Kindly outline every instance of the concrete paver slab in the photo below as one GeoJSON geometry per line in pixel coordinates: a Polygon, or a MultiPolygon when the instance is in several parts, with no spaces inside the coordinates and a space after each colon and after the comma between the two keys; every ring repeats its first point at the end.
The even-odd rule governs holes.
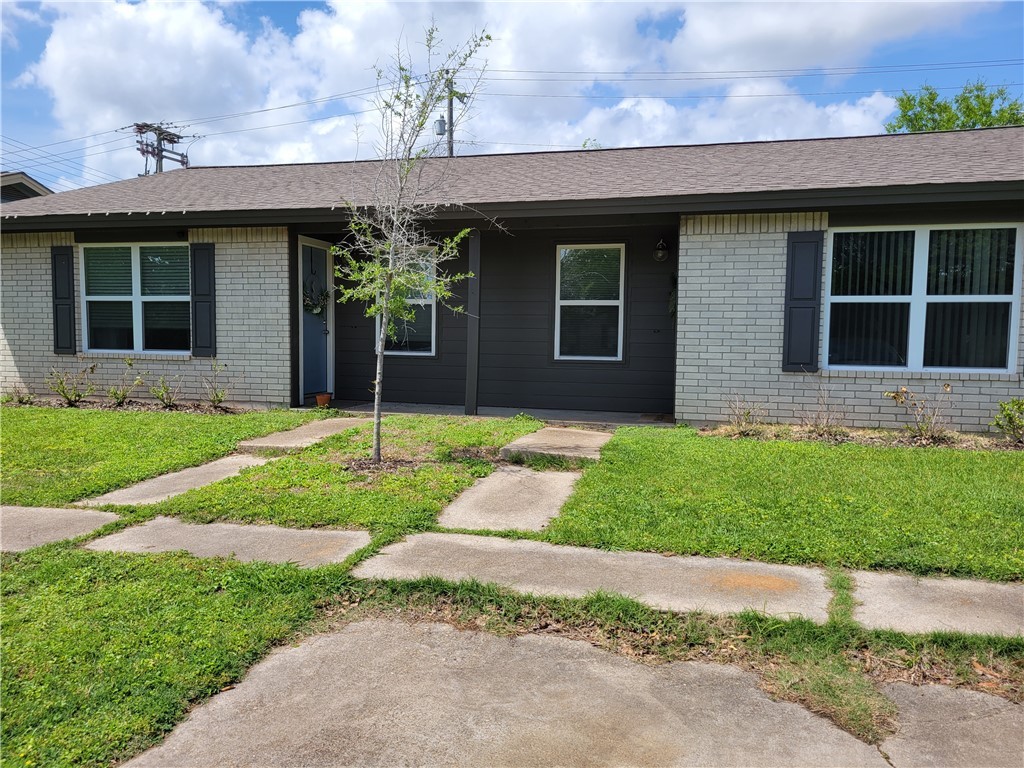
{"type": "Polygon", "coordinates": [[[855,583],[854,597],[860,604],[855,608],[854,618],[866,627],[891,629],[914,633],[928,632],[941,630],[1014,636],[1024,634],[1024,584],[1004,584],[947,578],[920,578],[907,575],[856,571],[853,575],[855,583]]]}
{"type": "Polygon", "coordinates": [[[610,433],[588,430],[554,427],[545,427],[533,433],[523,436],[501,448],[499,454],[505,460],[515,455],[524,456],[546,456],[570,458],[600,459],[600,450],[612,437],[610,433]]]}
{"type": "Polygon", "coordinates": [[[247,453],[267,452],[272,453],[286,453],[301,450],[326,438],[369,422],[367,418],[332,418],[309,422],[297,428],[243,441],[238,444],[238,450],[247,453]]]}
{"type": "Polygon", "coordinates": [[[442,527],[489,530],[541,530],[559,513],[580,474],[575,472],[537,472],[524,467],[504,466],[498,468],[490,475],[478,481],[463,493],[440,514],[439,523],[442,527]]]}
{"type": "Polygon", "coordinates": [[[246,468],[266,463],[269,459],[259,456],[235,454],[198,466],[159,476],[126,488],[121,489],[90,499],[77,502],[78,506],[100,506],[108,504],[125,505],[138,505],[153,504],[186,492],[236,475],[246,468]]]}
{"type": "Polygon", "coordinates": [[[354,552],[370,543],[369,533],[359,531],[292,529],[269,525],[242,525],[226,523],[186,524],[174,518],[157,517],[142,525],[132,527],[89,543],[86,548],[98,551],[113,551],[148,553],[184,550],[200,557],[233,556],[242,561],[293,562],[305,568],[340,562],[354,552]]]}
{"type": "Polygon", "coordinates": [[[641,665],[573,640],[533,636],[512,639],[456,630],[446,625],[377,620],[354,623],[339,632],[317,636],[299,646],[278,650],[252,669],[239,685],[201,705],[159,746],[129,762],[129,766],[396,766],[737,766],[888,766],[877,751],[796,704],[774,702],[758,689],[755,675],[729,666],[681,662],[654,667],[641,665]]]}
{"type": "Polygon", "coordinates": [[[0,506],[0,551],[22,551],[52,542],[76,537],[91,532],[118,518],[116,514],[91,510],[53,508],[0,506]]]}
{"type": "Polygon", "coordinates": [[[1020,768],[1024,763],[1024,707],[1001,698],[974,691],[955,689],[939,685],[916,686],[898,683],[883,687],[883,692],[898,705],[900,726],[898,732],[882,743],[881,748],[897,768],[915,768],[957,766],[963,768],[1020,768]]]}
{"type": "Polygon", "coordinates": [[[719,613],[734,613],[750,608],[776,616],[801,615],[818,622],[825,622],[830,596],[823,571],[811,568],[773,565],[722,558],[668,557],[650,553],[614,552],[529,541],[457,534],[423,533],[388,546],[352,571],[359,578],[412,579],[435,576],[455,581],[473,578],[536,594],[580,597],[598,590],[622,593],[655,608],[676,611],[702,610],[719,613]]]}

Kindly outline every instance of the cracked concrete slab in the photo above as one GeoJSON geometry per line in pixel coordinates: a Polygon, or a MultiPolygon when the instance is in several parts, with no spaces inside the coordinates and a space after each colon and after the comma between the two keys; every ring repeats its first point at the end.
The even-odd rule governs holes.
{"type": "Polygon", "coordinates": [[[855,582],[854,597],[858,602],[853,617],[865,627],[891,629],[912,633],[922,633],[934,631],[952,631],[1010,636],[1024,635],[1024,584],[1007,584],[948,578],[923,578],[907,575],[858,571],[852,574],[855,582]]]}
{"type": "Polygon", "coordinates": [[[612,437],[610,433],[588,430],[553,427],[545,427],[533,433],[521,437],[501,448],[499,454],[502,459],[509,459],[515,456],[543,456],[576,459],[582,458],[596,460],[600,458],[600,450],[612,437]]]}
{"type": "Polygon", "coordinates": [[[341,562],[354,552],[370,543],[370,535],[362,531],[292,529],[269,525],[243,525],[227,523],[188,524],[174,518],[157,517],[148,522],[90,542],[86,547],[91,550],[148,553],[184,550],[198,557],[232,556],[242,561],[293,562],[304,568],[341,562]]]}
{"type": "Polygon", "coordinates": [[[497,468],[492,474],[479,480],[442,511],[438,521],[441,527],[483,530],[542,530],[560,511],[581,474],[576,472],[537,472],[524,467],[503,466],[497,468]]]}
{"type": "Polygon", "coordinates": [[[734,613],[750,608],[777,616],[800,615],[821,623],[826,621],[829,598],[824,571],[812,568],[774,565],[723,558],[669,557],[651,553],[615,552],[521,540],[460,534],[422,533],[386,547],[378,554],[360,564],[352,573],[360,578],[411,579],[435,576],[454,581],[476,579],[535,594],[581,597],[600,589],[623,594],[662,610],[734,613]]]}
{"type": "Polygon", "coordinates": [[[140,505],[153,504],[209,484],[237,475],[246,468],[266,464],[270,460],[260,456],[233,454],[205,464],[162,475],[97,497],[77,502],[77,506],[128,505],[140,505]]]}
{"type": "Polygon", "coordinates": [[[2,506],[0,510],[0,551],[22,551],[46,544],[87,534],[117,519],[117,514],[92,510],[32,507],[2,506]]]}
{"type": "Polygon", "coordinates": [[[340,765],[503,766],[579,765],[594,766],[867,766],[889,768],[878,751],[797,705],[773,701],[757,688],[756,676],[733,667],[692,662],[644,666],[577,641],[551,637],[501,638],[482,633],[462,632],[443,624],[363,621],[275,652],[253,668],[241,683],[197,708],[162,744],[129,762],[127,766],[336,766],[340,765]]]}
{"type": "Polygon", "coordinates": [[[238,450],[247,453],[275,453],[282,454],[297,451],[310,446],[326,438],[365,424],[371,420],[364,418],[332,418],[308,422],[294,429],[275,433],[243,441],[238,444],[238,450]]]}
{"type": "Polygon", "coordinates": [[[880,747],[896,768],[939,768],[947,766],[966,768],[1020,768],[1024,763],[1024,707],[1001,698],[978,692],[935,685],[919,686],[897,683],[884,686],[883,692],[898,705],[900,726],[898,732],[883,742],[880,747]]]}

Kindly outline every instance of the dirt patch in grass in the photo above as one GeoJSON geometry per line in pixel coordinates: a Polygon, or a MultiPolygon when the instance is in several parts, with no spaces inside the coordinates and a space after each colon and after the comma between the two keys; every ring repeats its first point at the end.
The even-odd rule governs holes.
{"type": "Polygon", "coordinates": [[[1024,451],[1024,443],[1013,441],[1001,435],[978,433],[963,433],[949,430],[939,437],[928,438],[917,436],[906,430],[852,428],[836,426],[824,427],[802,425],[754,423],[750,424],[726,424],[703,428],[698,431],[701,435],[732,438],[748,438],[768,441],[775,440],[820,442],[830,444],[852,444],[881,447],[951,448],[965,450],[1006,451],[1024,451]]]}

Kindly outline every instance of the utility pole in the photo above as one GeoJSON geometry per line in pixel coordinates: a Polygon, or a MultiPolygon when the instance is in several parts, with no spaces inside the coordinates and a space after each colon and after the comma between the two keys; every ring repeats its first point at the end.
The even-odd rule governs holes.
{"type": "MultiPolygon", "coordinates": [[[[163,162],[165,158],[179,163],[182,167],[186,168],[190,165],[186,154],[167,148],[165,144],[173,146],[183,140],[182,136],[167,129],[163,124],[135,123],[133,128],[138,136],[137,145],[140,153],[145,157],[154,157],[156,173],[163,173],[163,162]],[[153,134],[154,140],[146,142],[142,137],[148,134],[153,134]]],[[[147,162],[146,174],[148,174],[148,160],[147,162]]]]}
{"type": "Polygon", "coordinates": [[[447,95],[447,153],[449,158],[454,157],[454,141],[453,100],[454,96],[453,85],[450,69],[446,71],[447,95]]]}

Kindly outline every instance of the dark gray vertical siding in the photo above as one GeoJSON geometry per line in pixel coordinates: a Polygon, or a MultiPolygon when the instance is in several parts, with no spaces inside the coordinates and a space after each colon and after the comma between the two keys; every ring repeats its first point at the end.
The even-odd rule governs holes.
{"type": "Polygon", "coordinates": [[[480,406],[575,409],[666,413],[672,411],[674,375],[674,316],[670,310],[676,261],[674,255],[661,264],[651,258],[659,238],[676,241],[675,234],[662,228],[648,228],[536,231],[517,231],[513,237],[499,233],[484,233],[482,242],[479,400],[480,406]],[[623,362],[579,362],[554,360],[554,337],[556,245],[581,242],[626,243],[626,293],[623,362]]]}
{"type": "MultiPolygon", "coordinates": [[[[466,391],[467,320],[465,314],[457,314],[439,305],[437,309],[437,355],[429,357],[386,356],[384,372],[384,401],[458,405],[463,404],[466,391]]],[[[375,321],[365,316],[365,307],[360,303],[336,304],[335,311],[336,377],[335,399],[371,401],[375,364],[374,346],[375,338],[375,321]]],[[[445,270],[450,273],[465,272],[468,268],[468,259],[464,256],[445,264],[445,270]]],[[[464,282],[455,286],[456,296],[450,301],[454,305],[465,305],[466,286],[464,282]]]]}

